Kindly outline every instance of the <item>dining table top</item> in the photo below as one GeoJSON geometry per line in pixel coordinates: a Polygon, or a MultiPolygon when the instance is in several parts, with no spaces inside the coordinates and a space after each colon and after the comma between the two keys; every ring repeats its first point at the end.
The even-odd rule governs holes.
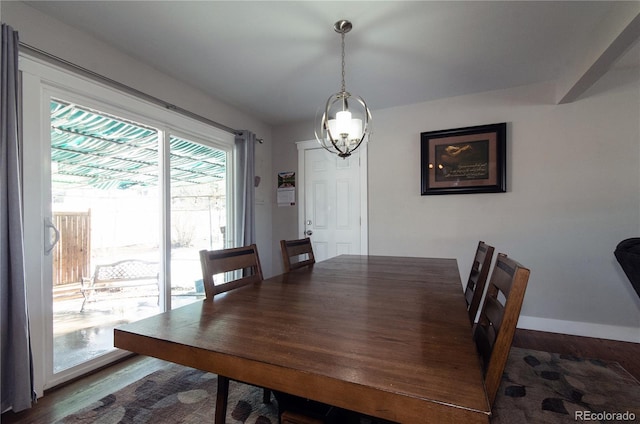
{"type": "Polygon", "coordinates": [[[343,255],[217,295],[211,300],[200,301],[115,328],[114,343],[116,347],[225,376],[230,378],[400,423],[436,422],[441,423],[488,423],[491,410],[484,387],[481,366],[473,340],[456,259],[355,255],[343,255]]]}

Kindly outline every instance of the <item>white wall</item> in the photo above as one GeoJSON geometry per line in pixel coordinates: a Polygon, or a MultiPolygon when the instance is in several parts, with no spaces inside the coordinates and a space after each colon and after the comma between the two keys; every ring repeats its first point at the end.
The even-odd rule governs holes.
{"type": "Polygon", "coordinates": [[[271,275],[272,253],[270,242],[272,238],[271,228],[272,212],[271,207],[273,192],[270,188],[275,184],[271,169],[271,127],[250,115],[205,95],[200,91],[183,82],[162,73],[96,39],[85,33],[70,27],[20,2],[2,2],[2,20],[19,32],[20,41],[143,92],[222,124],[240,130],[245,129],[255,132],[259,138],[265,139],[263,144],[256,145],[256,174],[262,177],[261,183],[256,192],[256,216],[257,240],[265,275],[271,275]]]}
{"type": "MultiPolygon", "coordinates": [[[[640,342],[640,301],[612,254],[619,240],[640,236],[640,84],[637,68],[608,74],[577,102],[563,105],[553,105],[555,84],[544,84],[453,98],[383,110],[374,110],[374,133],[369,149],[369,253],[374,254],[456,257],[463,277],[468,274],[478,240],[486,241],[532,270],[519,326],[557,332],[640,342]],[[420,196],[420,132],[494,123],[507,122],[508,193],[420,196]]],[[[296,149],[291,144],[295,139],[312,139],[312,125],[308,122],[309,134],[302,124],[273,129],[280,149],[296,149]]],[[[291,226],[277,221],[278,212],[274,211],[274,237],[291,231],[291,226]]]]}

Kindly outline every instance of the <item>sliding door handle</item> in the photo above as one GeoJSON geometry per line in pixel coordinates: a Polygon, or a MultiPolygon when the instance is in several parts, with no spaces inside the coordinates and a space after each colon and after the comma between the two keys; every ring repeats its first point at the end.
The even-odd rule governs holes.
{"type": "Polygon", "coordinates": [[[51,220],[48,216],[44,221],[44,245],[45,255],[49,255],[60,239],[60,233],[59,231],[51,220]]]}

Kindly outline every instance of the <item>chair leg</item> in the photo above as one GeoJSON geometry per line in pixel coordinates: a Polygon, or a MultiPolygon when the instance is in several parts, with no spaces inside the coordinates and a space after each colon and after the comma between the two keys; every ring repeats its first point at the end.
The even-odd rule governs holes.
{"type": "Polygon", "coordinates": [[[264,388],[263,391],[263,403],[266,404],[270,404],[271,402],[271,390],[269,389],[264,388]]]}
{"type": "Polygon", "coordinates": [[[215,424],[225,424],[227,407],[229,386],[229,378],[218,375],[217,393],[215,414],[214,421],[215,424]]]}

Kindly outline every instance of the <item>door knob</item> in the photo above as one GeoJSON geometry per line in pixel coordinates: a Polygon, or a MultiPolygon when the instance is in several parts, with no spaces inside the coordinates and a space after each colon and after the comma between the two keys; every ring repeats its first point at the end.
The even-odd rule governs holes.
{"type": "Polygon", "coordinates": [[[304,234],[308,236],[311,236],[313,234],[312,230],[306,230],[304,234]]]}

